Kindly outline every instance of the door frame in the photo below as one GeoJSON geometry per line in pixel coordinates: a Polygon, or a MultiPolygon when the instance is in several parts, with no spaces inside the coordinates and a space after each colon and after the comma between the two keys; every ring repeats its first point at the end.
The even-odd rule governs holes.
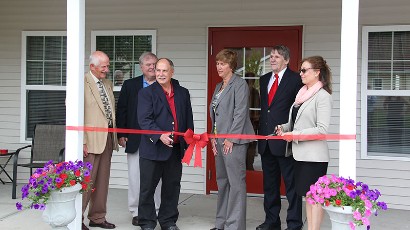
{"type": "MultiPolygon", "coordinates": [[[[215,67],[215,55],[220,51],[219,47],[214,46],[213,41],[214,34],[220,32],[237,32],[241,33],[250,32],[286,32],[292,31],[297,37],[297,45],[296,52],[292,52],[292,54],[289,65],[291,69],[296,70],[299,68],[302,56],[303,46],[302,37],[303,39],[303,26],[299,25],[297,26],[264,26],[230,27],[208,27],[208,51],[207,55],[208,61],[208,68],[207,86],[208,90],[207,95],[207,114],[209,110],[209,101],[213,95],[213,91],[217,83],[221,79],[212,78],[216,72],[215,67]]],[[[215,161],[210,144],[209,143],[206,153],[207,158],[206,169],[206,193],[208,194],[212,191],[217,191],[216,179],[215,166],[215,161]]],[[[263,194],[263,178],[262,171],[247,171],[246,173],[247,181],[247,193],[258,194],[263,194]]],[[[279,36],[272,40],[272,46],[276,44],[286,44],[286,41],[280,41],[279,36]]],[[[211,133],[212,123],[209,116],[207,116],[207,133],[211,133]]],[[[285,194],[285,188],[282,180],[281,190],[281,194],[285,194]]],[[[254,44],[250,44],[251,47],[257,47],[261,42],[256,41],[254,44]]]]}

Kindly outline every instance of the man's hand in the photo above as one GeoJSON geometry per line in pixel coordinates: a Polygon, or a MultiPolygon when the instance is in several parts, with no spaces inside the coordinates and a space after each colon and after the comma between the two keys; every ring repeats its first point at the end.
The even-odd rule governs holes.
{"type": "Polygon", "coordinates": [[[172,142],[173,144],[173,138],[172,140],[169,136],[173,133],[164,133],[166,134],[162,134],[160,137],[160,139],[163,143],[164,144],[168,146],[169,147],[173,147],[172,142]]]}
{"type": "Polygon", "coordinates": [[[283,130],[281,125],[277,125],[275,128],[274,133],[275,131],[276,135],[281,136],[283,135],[283,130]]]}
{"type": "Polygon", "coordinates": [[[85,159],[88,155],[88,149],[86,144],[83,144],[83,156],[85,159]]]}
{"type": "Polygon", "coordinates": [[[120,137],[118,141],[120,146],[125,147],[126,147],[126,143],[128,140],[128,138],[126,137],[120,137]]]}

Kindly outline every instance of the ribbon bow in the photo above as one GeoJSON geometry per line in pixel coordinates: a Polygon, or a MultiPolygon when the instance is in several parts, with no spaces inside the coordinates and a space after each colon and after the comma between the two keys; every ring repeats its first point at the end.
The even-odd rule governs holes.
{"type": "Polygon", "coordinates": [[[202,164],[201,149],[205,147],[207,144],[209,140],[208,135],[207,133],[203,133],[199,135],[194,133],[191,129],[188,129],[184,134],[184,138],[188,145],[189,145],[182,160],[182,163],[187,163],[185,164],[189,165],[192,158],[194,148],[196,149],[195,154],[194,168],[195,167],[202,167],[202,164]]]}

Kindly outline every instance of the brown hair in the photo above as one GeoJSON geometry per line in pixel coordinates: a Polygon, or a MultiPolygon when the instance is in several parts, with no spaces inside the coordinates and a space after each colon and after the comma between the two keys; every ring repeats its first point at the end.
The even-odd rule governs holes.
{"type": "Polygon", "coordinates": [[[222,49],[216,56],[216,61],[221,61],[229,64],[229,65],[233,72],[236,70],[237,66],[237,56],[238,56],[236,52],[232,50],[226,49],[222,49]]]}
{"type": "Polygon", "coordinates": [[[304,58],[301,63],[307,62],[311,64],[311,68],[314,69],[320,70],[319,76],[319,80],[323,83],[323,89],[324,89],[330,94],[332,94],[332,84],[331,86],[332,75],[331,71],[325,60],[320,56],[313,56],[305,58],[304,58]]]}

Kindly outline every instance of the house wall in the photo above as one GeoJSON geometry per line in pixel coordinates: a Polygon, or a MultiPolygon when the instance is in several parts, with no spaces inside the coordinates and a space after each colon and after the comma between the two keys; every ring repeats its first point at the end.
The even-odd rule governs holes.
{"type": "MultiPolygon", "coordinates": [[[[254,1],[244,0],[215,0],[201,1],[179,0],[170,1],[162,0],[145,1],[137,0],[118,0],[114,2],[107,0],[86,0],[86,33],[85,48],[87,57],[91,48],[91,30],[116,30],[157,29],[157,56],[171,58],[175,64],[175,77],[181,84],[189,89],[191,93],[196,133],[206,132],[207,104],[207,91],[212,89],[207,89],[207,35],[208,27],[304,25],[303,56],[322,55],[328,62],[333,72],[334,104],[331,129],[331,133],[338,133],[340,112],[339,107],[341,1],[325,0],[302,1],[298,0],[281,1],[263,0],[254,1]]],[[[66,30],[66,1],[44,0],[21,0],[19,1],[1,1],[0,8],[0,148],[16,149],[25,143],[20,143],[20,127],[21,31],[59,31],[66,30]]],[[[410,196],[408,192],[410,188],[410,161],[360,159],[360,92],[358,92],[357,127],[358,136],[357,155],[357,179],[368,182],[371,187],[376,187],[383,193],[383,199],[393,208],[410,210],[410,196]]],[[[410,6],[409,0],[361,0],[360,5],[359,30],[364,25],[378,25],[405,24],[410,22],[410,17],[407,11],[410,6]]],[[[205,193],[205,169],[184,166],[181,192],[205,193]]],[[[117,188],[127,188],[126,156],[122,151],[114,154],[110,185],[117,188]]],[[[338,142],[333,141],[329,143],[331,151],[331,160],[328,173],[338,173],[338,142]]],[[[361,38],[359,38],[358,83],[360,90],[361,48],[361,38]]],[[[19,169],[19,183],[28,177],[28,170],[19,169]]],[[[29,154],[26,152],[20,157],[27,161],[29,154]]],[[[203,165],[206,161],[203,150],[203,165]]]]}

